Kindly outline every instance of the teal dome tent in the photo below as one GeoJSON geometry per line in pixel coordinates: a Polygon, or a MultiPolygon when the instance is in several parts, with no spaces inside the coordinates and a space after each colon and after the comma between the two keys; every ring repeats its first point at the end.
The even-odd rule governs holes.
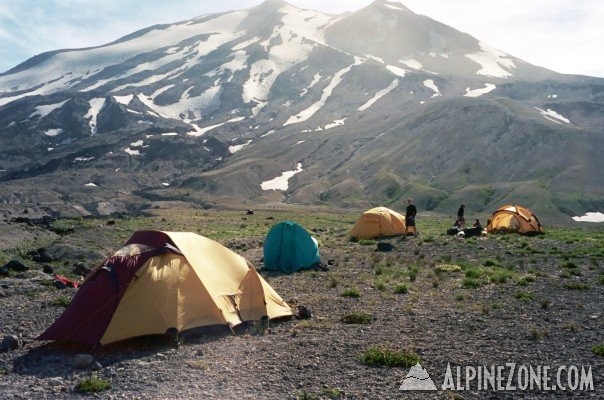
{"type": "Polygon", "coordinates": [[[303,268],[307,268],[320,261],[317,241],[302,227],[294,222],[290,221],[284,221],[273,226],[269,232],[264,242],[264,268],[268,270],[287,272],[293,272],[303,268]]]}

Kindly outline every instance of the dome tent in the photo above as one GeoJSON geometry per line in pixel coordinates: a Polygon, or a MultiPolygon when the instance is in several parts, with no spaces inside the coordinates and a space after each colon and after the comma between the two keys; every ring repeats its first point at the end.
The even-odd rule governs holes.
{"type": "Polygon", "coordinates": [[[506,232],[515,232],[523,234],[535,234],[542,233],[540,222],[532,212],[523,206],[515,205],[504,205],[496,210],[490,217],[488,221],[487,228],[487,233],[506,232]]]}
{"type": "MultiPolygon", "coordinates": [[[[366,239],[389,236],[405,235],[405,217],[402,215],[386,207],[376,207],[365,212],[361,215],[351,230],[349,236],[354,239],[366,239]]],[[[410,227],[410,234],[415,232],[414,227],[410,227]]]]}
{"type": "Polygon", "coordinates": [[[90,273],[64,312],[38,339],[76,342],[91,346],[102,345],[137,336],[153,334],[163,334],[212,325],[235,326],[245,321],[257,320],[263,317],[274,318],[293,315],[290,308],[247,260],[213,240],[188,232],[137,231],[127,242],[124,247],[116,252],[101,265],[90,273]]]}
{"type": "Polygon", "coordinates": [[[293,272],[301,269],[310,267],[320,262],[320,256],[316,239],[311,236],[305,229],[296,223],[291,221],[283,221],[273,226],[270,230],[264,242],[264,268],[268,270],[287,272],[293,272]]]}

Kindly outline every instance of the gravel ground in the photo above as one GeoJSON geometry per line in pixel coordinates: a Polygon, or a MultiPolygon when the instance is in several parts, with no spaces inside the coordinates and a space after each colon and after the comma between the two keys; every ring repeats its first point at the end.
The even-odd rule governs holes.
{"type": "MultiPolygon", "coordinates": [[[[256,322],[230,331],[197,333],[184,336],[179,343],[164,337],[136,338],[97,349],[59,346],[34,340],[63,311],[57,300],[72,297],[76,289],[56,289],[48,285],[49,277],[36,262],[28,271],[0,279],[0,333],[19,338],[19,348],[0,353],[0,391],[3,399],[41,399],[90,397],[108,399],[296,399],[548,398],[553,397],[604,398],[604,357],[592,353],[592,346],[603,343],[604,265],[601,257],[570,258],[574,265],[563,265],[565,255],[573,252],[578,244],[556,241],[546,236],[537,238],[507,240],[490,236],[471,239],[444,236],[385,240],[395,246],[392,252],[378,252],[375,243],[351,243],[343,235],[321,251],[323,260],[332,262],[327,268],[282,275],[262,271],[262,247],[259,239],[245,239],[225,243],[255,264],[263,276],[291,306],[305,305],[312,313],[312,318],[271,321],[268,329],[256,322]],[[440,390],[447,367],[506,365],[548,366],[554,371],[561,366],[577,365],[591,368],[594,391],[478,391],[476,382],[469,391],[440,390]],[[434,392],[402,391],[398,389],[409,371],[409,367],[374,367],[363,364],[358,358],[371,346],[415,353],[439,390],[434,392]],[[463,284],[467,271],[440,271],[452,265],[483,265],[487,258],[511,272],[503,278],[478,277],[479,287],[463,284]],[[95,394],[81,394],[76,387],[79,381],[95,376],[110,382],[112,388],[95,394]],[[360,312],[370,313],[374,320],[366,325],[343,323],[342,316],[360,312]],[[82,368],[77,366],[78,354],[91,354],[92,362],[82,368]],[[358,292],[359,297],[342,296],[346,290],[358,292]],[[406,293],[395,293],[401,284],[407,287],[406,293]]],[[[13,235],[3,243],[14,243],[16,234],[28,238],[45,234],[44,228],[26,226],[16,229],[14,224],[0,226],[0,235],[13,235]]],[[[319,238],[329,232],[316,232],[319,238]]]]}

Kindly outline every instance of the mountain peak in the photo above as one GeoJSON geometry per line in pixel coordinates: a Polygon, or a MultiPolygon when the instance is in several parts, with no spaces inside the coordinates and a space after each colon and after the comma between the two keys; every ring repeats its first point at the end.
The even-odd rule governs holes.
{"type": "Polygon", "coordinates": [[[267,8],[279,8],[289,4],[286,1],[282,0],[265,0],[260,4],[256,7],[267,8]]]}
{"type": "Polygon", "coordinates": [[[405,6],[400,2],[396,1],[384,0],[375,0],[375,1],[371,3],[368,7],[373,8],[380,7],[384,7],[393,10],[398,10],[406,12],[412,12],[410,9],[405,6]]]}

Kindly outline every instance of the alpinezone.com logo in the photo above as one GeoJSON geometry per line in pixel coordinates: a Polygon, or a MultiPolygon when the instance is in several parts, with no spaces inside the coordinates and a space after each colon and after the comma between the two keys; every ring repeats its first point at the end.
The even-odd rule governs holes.
{"type": "Polygon", "coordinates": [[[547,365],[528,365],[512,363],[507,363],[502,365],[478,366],[452,366],[448,362],[443,381],[438,389],[426,369],[417,363],[408,372],[399,389],[404,390],[439,390],[464,391],[468,390],[481,391],[595,391],[591,366],[577,365],[552,367],[547,365]]]}

